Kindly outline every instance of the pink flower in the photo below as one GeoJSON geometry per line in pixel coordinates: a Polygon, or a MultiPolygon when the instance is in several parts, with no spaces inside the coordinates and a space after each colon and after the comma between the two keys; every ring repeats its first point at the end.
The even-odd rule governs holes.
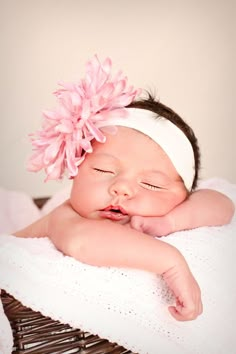
{"type": "Polygon", "coordinates": [[[86,65],[86,77],[77,83],[58,83],[62,87],[54,93],[58,101],[58,107],[54,110],[43,112],[43,120],[42,129],[31,135],[31,139],[34,152],[29,160],[27,169],[34,172],[44,169],[47,175],[46,180],[55,179],[61,179],[66,171],[69,177],[77,176],[78,171],[78,167],[84,159],[86,153],[92,153],[91,139],[95,139],[99,142],[105,142],[105,137],[101,130],[95,126],[97,122],[107,120],[114,115],[124,115],[125,111],[124,107],[130,104],[141,91],[128,86],[127,79],[122,72],[118,72],[113,78],[111,74],[112,62],[108,57],[102,64],[96,55],[86,65]]]}

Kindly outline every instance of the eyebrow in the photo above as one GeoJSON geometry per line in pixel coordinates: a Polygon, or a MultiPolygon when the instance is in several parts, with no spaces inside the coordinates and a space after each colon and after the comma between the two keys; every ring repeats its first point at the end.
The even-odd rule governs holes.
{"type": "Polygon", "coordinates": [[[179,176],[177,172],[176,173],[176,178],[173,178],[168,175],[162,171],[157,169],[153,169],[151,170],[146,170],[146,171],[144,170],[143,172],[148,174],[148,173],[158,176],[158,175],[165,179],[169,181],[173,180],[176,181],[182,181],[181,177],[179,176]]]}
{"type": "MultiPolygon", "coordinates": [[[[100,157],[106,157],[111,158],[115,160],[119,160],[119,158],[115,156],[108,153],[102,153],[98,152],[93,155],[95,158],[95,156],[100,157]]],[[[165,174],[161,171],[157,169],[144,170],[143,168],[143,172],[146,173],[162,174],[164,176],[168,176],[165,174]]]]}
{"type": "Polygon", "coordinates": [[[149,170],[143,170],[144,173],[148,175],[148,174],[153,175],[155,175],[155,177],[161,176],[162,177],[169,180],[171,179],[168,175],[163,172],[159,170],[153,169],[149,170]]]}
{"type": "Polygon", "coordinates": [[[97,152],[99,153],[93,152],[92,156],[101,157],[107,157],[117,160],[118,160],[120,159],[115,156],[108,153],[103,153],[97,152]]]}
{"type": "MultiPolygon", "coordinates": [[[[143,173],[147,174],[151,174],[160,175],[167,180],[171,180],[171,179],[168,175],[161,171],[157,169],[153,169],[149,170],[143,170],[143,173]]],[[[107,157],[117,161],[119,161],[119,158],[109,153],[101,152],[96,152],[92,154],[92,156],[97,157],[107,157]]],[[[181,181],[181,177],[177,174],[177,181],[181,181]]]]}

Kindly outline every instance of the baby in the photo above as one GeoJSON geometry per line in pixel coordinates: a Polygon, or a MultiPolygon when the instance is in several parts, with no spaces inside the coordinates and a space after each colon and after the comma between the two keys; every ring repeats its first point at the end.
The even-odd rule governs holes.
{"type": "Polygon", "coordinates": [[[153,272],[162,276],[176,297],[176,303],[168,309],[174,318],[181,321],[192,320],[198,317],[202,312],[202,305],[200,289],[185,259],[178,249],[160,239],[153,238],[149,235],[165,235],[178,230],[188,229],[205,225],[219,225],[229,222],[234,211],[232,202],[225,196],[215,191],[203,190],[192,192],[197,183],[199,164],[199,151],[196,138],[189,126],[176,114],[167,107],[151,98],[133,101],[139,92],[127,86],[127,80],[119,73],[112,82],[110,75],[111,63],[108,59],[101,65],[96,56],[88,65],[87,77],[76,85],[64,85],[63,89],[56,92],[61,108],[53,112],[44,112],[45,120],[43,129],[33,141],[36,151],[31,161],[31,169],[35,171],[44,168],[49,178],[60,178],[66,168],[73,180],[70,199],[42,218],[14,235],[21,237],[49,237],[58,249],[80,261],[97,266],[129,267],[153,272]]]}

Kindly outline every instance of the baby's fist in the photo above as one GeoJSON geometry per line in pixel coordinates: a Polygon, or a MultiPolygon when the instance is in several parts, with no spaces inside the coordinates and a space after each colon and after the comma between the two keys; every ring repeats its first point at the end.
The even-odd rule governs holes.
{"type": "Polygon", "coordinates": [[[131,219],[130,224],[132,228],[138,231],[154,236],[158,237],[165,236],[173,232],[172,228],[172,224],[170,219],[167,214],[164,216],[157,217],[153,217],[133,216],[131,219]]]}

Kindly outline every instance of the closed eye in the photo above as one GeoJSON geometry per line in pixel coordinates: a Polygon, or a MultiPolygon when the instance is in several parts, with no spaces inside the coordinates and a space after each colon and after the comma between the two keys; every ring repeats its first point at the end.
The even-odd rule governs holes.
{"type": "Polygon", "coordinates": [[[163,188],[155,185],[149,184],[151,183],[142,182],[140,183],[144,186],[142,187],[152,190],[164,189],[163,188]]]}
{"type": "Polygon", "coordinates": [[[113,175],[113,171],[100,169],[98,168],[93,168],[96,172],[104,174],[107,173],[112,173],[113,175]]]}

